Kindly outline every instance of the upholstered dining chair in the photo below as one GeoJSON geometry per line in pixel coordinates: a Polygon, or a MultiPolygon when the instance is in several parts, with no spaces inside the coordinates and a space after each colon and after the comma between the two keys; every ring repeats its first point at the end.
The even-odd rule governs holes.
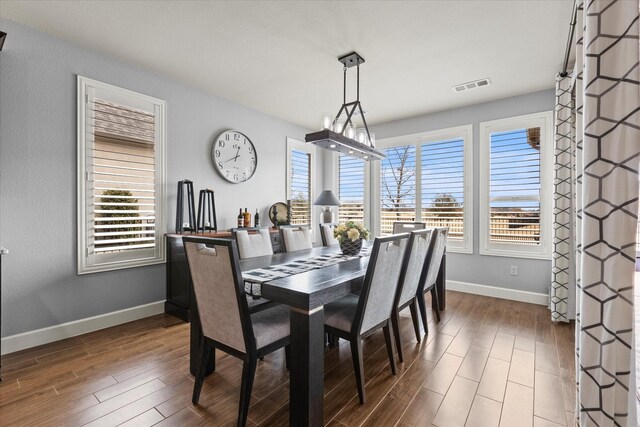
{"type": "Polygon", "coordinates": [[[426,276],[426,270],[424,267],[430,250],[435,242],[432,238],[433,234],[433,229],[424,229],[422,230],[412,231],[409,238],[399,278],[398,285],[395,295],[391,318],[399,361],[403,363],[403,357],[401,337],[401,333],[399,325],[399,313],[408,306],[410,310],[412,321],[417,342],[421,342],[421,338],[416,294],[419,287],[426,276]]]}
{"type": "Polygon", "coordinates": [[[362,354],[362,340],[381,328],[383,329],[388,356],[390,362],[392,374],[396,373],[395,355],[393,333],[390,323],[391,312],[394,300],[388,295],[394,295],[397,286],[402,263],[408,240],[409,234],[402,234],[375,238],[361,292],[359,296],[351,294],[325,306],[325,330],[328,334],[346,339],[350,341],[353,362],[360,403],[365,403],[363,352],[362,354]]]}
{"type": "Polygon", "coordinates": [[[312,249],[312,244],[310,230],[308,225],[292,225],[290,226],[284,226],[280,228],[281,237],[281,241],[284,248],[285,252],[293,252],[306,249],[312,249]]]}
{"type": "Polygon", "coordinates": [[[239,229],[232,229],[232,234],[237,243],[240,259],[244,259],[262,256],[271,255],[273,254],[273,249],[270,234],[268,228],[258,228],[256,229],[252,229],[253,233],[249,234],[249,230],[239,229]]]}
{"type": "Polygon", "coordinates": [[[281,305],[255,313],[250,314],[245,295],[236,244],[234,240],[190,237],[183,237],[184,246],[192,280],[196,307],[200,320],[202,332],[199,353],[191,357],[198,357],[199,364],[196,375],[192,399],[193,404],[198,404],[207,366],[215,366],[215,350],[219,349],[244,361],[237,425],[243,427],[246,423],[254,378],[258,358],[286,346],[288,360],[289,330],[289,308],[281,305]]]}
{"type": "Polygon", "coordinates": [[[320,235],[322,240],[323,246],[331,246],[336,245],[340,242],[334,237],[333,232],[337,224],[333,223],[319,223],[320,231],[320,235]]]}
{"type": "Polygon", "coordinates": [[[409,233],[416,230],[426,229],[426,223],[422,222],[393,222],[393,234],[404,233],[409,233]]]}
{"type": "Polygon", "coordinates": [[[432,307],[435,312],[437,321],[440,322],[440,312],[438,302],[438,292],[435,284],[445,251],[448,232],[448,227],[434,228],[433,244],[425,264],[426,271],[424,279],[419,287],[416,295],[425,333],[428,334],[428,328],[427,321],[425,300],[424,296],[427,292],[431,292],[432,307]]]}

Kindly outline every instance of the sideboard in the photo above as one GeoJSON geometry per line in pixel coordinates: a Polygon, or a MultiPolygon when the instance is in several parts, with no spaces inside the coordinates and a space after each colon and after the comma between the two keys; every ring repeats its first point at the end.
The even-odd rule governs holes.
{"type": "MultiPolygon", "coordinates": [[[[196,234],[188,233],[165,234],[167,255],[166,270],[166,290],[165,313],[173,315],[183,320],[188,322],[192,296],[192,289],[190,275],[183,244],[182,236],[196,236],[196,234]]],[[[271,228],[270,231],[272,247],[275,253],[281,252],[281,245],[279,231],[275,228],[271,228]]],[[[197,237],[207,237],[231,239],[232,235],[230,231],[223,231],[214,233],[198,233],[197,237]]]]}

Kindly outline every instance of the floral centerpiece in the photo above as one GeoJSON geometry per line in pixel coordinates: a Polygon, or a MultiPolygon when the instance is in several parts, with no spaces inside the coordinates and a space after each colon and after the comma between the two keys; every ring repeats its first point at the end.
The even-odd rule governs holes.
{"type": "Polygon", "coordinates": [[[362,243],[363,239],[367,239],[369,236],[369,231],[361,224],[349,220],[348,222],[339,224],[334,230],[334,236],[338,241],[343,254],[348,255],[355,255],[359,253],[362,247],[362,243]]]}

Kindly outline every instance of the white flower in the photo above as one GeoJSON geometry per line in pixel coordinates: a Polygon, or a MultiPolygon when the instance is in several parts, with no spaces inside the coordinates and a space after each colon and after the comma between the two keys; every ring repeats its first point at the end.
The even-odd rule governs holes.
{"type": "Polygon", "coordinates": [[[360,232],[355,228],[351,228],[347,233],[348,238],[353,242],[354,242],[360,238],[360,232]]]}

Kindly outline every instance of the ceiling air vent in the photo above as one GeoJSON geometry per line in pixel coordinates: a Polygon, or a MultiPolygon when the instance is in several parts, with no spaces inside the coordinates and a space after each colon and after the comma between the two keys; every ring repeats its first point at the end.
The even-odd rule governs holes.
{"type": "Polygon", "coordinates": [[[453,86],[452,87],[455,93],[456,92],[462,92],[464,91],[481,87],[489,86],[491,83],[488,77],[483,79],[481,79],[453,86]]]}

